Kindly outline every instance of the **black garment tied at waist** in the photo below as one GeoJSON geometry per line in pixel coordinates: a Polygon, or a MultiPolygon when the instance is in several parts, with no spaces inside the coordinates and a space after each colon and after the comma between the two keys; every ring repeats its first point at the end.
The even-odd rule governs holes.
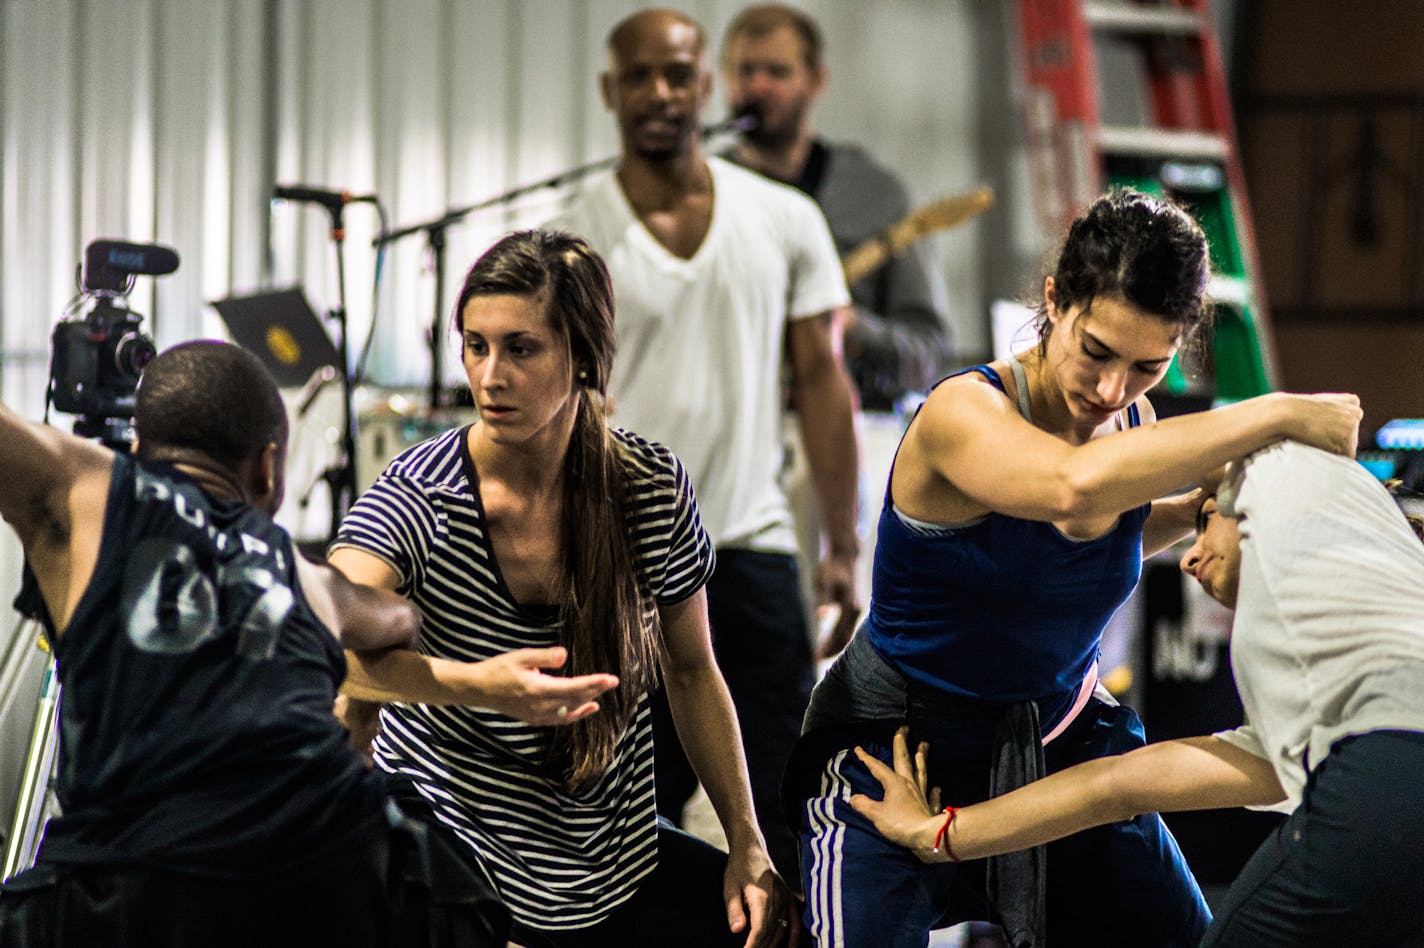
{"type": "MultiPolygon", "coordinates": [[[[911,722],[995,720],[989,794],[995,798],[1044,776],[1046,771],[1036,702],[1026,701],[1006,706],[987,703],[933,689],[911,679],[906,679],[906,719],[911,722]]],[[[1012,948],[1044,948],[1046,939],[1046,849],[1043,845],[988,858],[986,878],[987,894],[1012,948]]]]}

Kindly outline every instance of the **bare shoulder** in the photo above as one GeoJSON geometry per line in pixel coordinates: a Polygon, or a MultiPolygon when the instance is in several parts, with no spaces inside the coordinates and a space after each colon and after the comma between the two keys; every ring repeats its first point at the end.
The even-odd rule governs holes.
{"type": "Polygon", "coordinates": [[[959,522],[982,514],[987,507],[968,498],[956,483],[966,465],[974,464],[984,432],[991,432],[1008,420],[1020,418],[1014,406],[994,384],[978,372],[969,372],[943,381],[933,389],[908,428],[892,469],[891,493],[897,507],[909,515],[932,522],[959,522]]]}
{"type": "MultiPolygon", "coordinates": [[[[1006,394],[979,372],[969,371],[942,381],[931,391],[920,411],[911,424],[911,430],[920,429],[919,437],[937,438],[949,434],[960,424],[971,423],[978,419],[998,420],[1006,416],[1018,416],[1017,411],[1011,399],[1012,392],[1006,394]]],[[[999,372],[999,378],[1004,379],[1008,371],[1006,363],[994,363],[989,366],[999,372]]],[[[1012,384],[1011,376],[1004,384],[1012,384]]]]}
{"type": "Polygon", "coordinates": [[[95,536],[102,527],[102,516],[114,460],[113,452],[93,441],[84,439],[50,426],[26,421],[0,406],[0,466],[6,473],[0,480],[0,513],[15,531],[31,557],[47,549],[68,548],[76,528],[82,531],[92,525],[95,536]]]}

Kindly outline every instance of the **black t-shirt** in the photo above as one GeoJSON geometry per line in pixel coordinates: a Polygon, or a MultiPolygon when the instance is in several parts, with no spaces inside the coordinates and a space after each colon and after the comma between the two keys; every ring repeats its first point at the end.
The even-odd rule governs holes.
{"type": "Polygon", "coordinates": [[[345,672],[344,654],[329,630],[317,619],[300,591],[291,538],[264,514],[244,504],[213,502],[190,480],[170,467],[116,456],[96,570],[55,653],[61,683],[59,796],[64,815],[50,823],[37,861],[54,864],[140,864],[214,877],[235,878],[272,871],[330,851],[381,818],[381,788],[347,744],[345,731],[332,715],[333,698],[345,672]]]}

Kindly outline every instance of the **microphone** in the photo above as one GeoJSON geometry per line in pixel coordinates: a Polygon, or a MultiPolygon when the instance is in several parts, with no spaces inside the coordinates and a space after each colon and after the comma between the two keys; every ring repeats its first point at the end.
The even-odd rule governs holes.
{"type": "Polygon", "coordinates": [[[702,133],[705,138],[720,134],[731,132],[746,134],[757,131],[762,126],[762,118],[758,106],[752,103],[748,103],[734,109],[731,115],[722,122],[702,127],[702,133]]]}
{"type": "Polygon", "coordinates": [[[157,244],[143,244],[107,239],[100,239],[91,242],[86,248],[80,278],[83,288],[89,291],[125,294],[132,275],[167,275],[179,267],[179,255],[172,248],[157,244]]]}
{"type": "Polygon", "coordinates": [[[364,202],[373,203],[377,200],[375,194],[353,195],[349,191],[328,189],[302,185],[275,185],[273,191],[273,200],[319,203],[332,211],[338,211],[347,204],[364,202]]]}
{"type": "Polygon", "coordinates": [[[156,244],[141,244],[105,239],[92,241],[86,248],[85,265],[87,272],[114,271],[126,274],[165,275],[176,270],[179,264],[179,255],[171,248],[156,244]]]}

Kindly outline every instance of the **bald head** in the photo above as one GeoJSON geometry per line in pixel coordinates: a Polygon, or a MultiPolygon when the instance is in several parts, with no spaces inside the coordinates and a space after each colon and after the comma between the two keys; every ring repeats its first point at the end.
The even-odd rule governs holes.
{"type": "Polygon", "coordinates": [[[667,9],[648,9],[630,15],[615,25],[608,35],[607,46],[611,66],[635,56],[649,44],[664,44],[670,42],[680,45],[690,42],[694,51],[700,57],[706,53],[706,35],[699,23],[679,11],[667,9]]]}
{"type": "Polygon", "coordinates": [[[615,25],[608,38],[609,67],[599,78],[605,104],[618,122],[625,161],[661,163],[700,160],[700,114],[711,96],[712,74],[707,62],[705,34],[700,26],[686,15],[669,9],[641,10],[615,25]]]}

